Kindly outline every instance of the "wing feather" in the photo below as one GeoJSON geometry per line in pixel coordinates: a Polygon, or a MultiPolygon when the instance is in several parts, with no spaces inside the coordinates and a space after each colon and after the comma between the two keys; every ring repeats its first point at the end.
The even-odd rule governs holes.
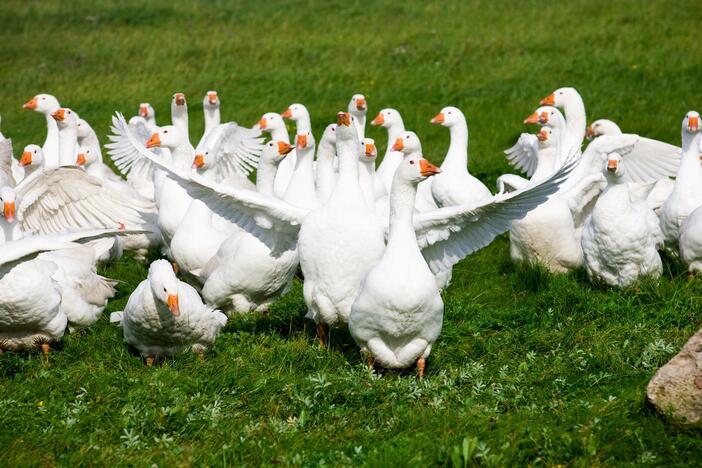
{"type": "Polygon", "coordinates": [[[517,169],[526,173],[527,177],[531,177],[537,168],[538,162],[538,140],[535,134],[522,133],[519,138],[516,144],[504,152],[510,164],[517,169]]]}

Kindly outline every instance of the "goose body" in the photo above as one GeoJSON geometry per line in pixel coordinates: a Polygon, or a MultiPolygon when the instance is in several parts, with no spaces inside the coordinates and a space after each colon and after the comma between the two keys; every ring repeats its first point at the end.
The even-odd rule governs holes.
{"type": "Polygon", "coordinates": [[[152,358],[163,356],[171,356],[187,350],[202,353],[212,345],[227,320],[226,316],[219,311],[203,303],[196,290],[191,286],[177,279],[170,264],[164,260],[157,260],[151,264],[147,279],[141,282],[130,296],[124,311],[112,313],[111,322],[117,322],[121,325],[126,342],[133,346],[144,356],[152,358]]]}

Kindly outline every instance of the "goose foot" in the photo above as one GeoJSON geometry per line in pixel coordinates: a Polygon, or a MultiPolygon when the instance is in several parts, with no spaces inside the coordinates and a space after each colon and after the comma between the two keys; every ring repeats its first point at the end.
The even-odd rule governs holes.
{"type": "Polygon", "coordinates": [[[148,367],[152,367],[154,363],[155,360],[153,356],[147,356],[145,359],[146,366],[148,367]]]}
{"type": "Polygon", "coordinates": [[[417,360],[416,364],[418,373],[419,380],[421,380],[424,378],[425,368],[425,358],[422,357],[417,360]]]}
{"type": "Polygon", "coordinates": [[[369,353],[367,357],[366,358],[366,363],[368,367],[369,370],[372,371],[374,370],[375,360],[375,358],[369,353]]]}
{"type": "Polygon", "coordinates": [[[317,326],[317,333],[320,345],[322,348],[326,348],[327,344],[326,335],[327,337],[327,327],[326,325],[322,323],[318,323],[317,326]]]}
{"type": "Polygon", "coordinates": [[[45,342],[41,344],[41,349],[44,356],[48,359],[50,348],[49,343],[45,342]]]}
{"type": "Polygon", "coordinates": [[[205,359],[204,350],[197,350],[199,351],[194,351],[197,357],[199,363],[204,363],[205,361],[205,359]]]}

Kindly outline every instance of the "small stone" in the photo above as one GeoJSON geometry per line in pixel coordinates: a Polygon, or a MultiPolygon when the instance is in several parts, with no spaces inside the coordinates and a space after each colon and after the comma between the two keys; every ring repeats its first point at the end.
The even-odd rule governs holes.
{"type": "Polygon", "coordinates": [[[669,417],[674,421],[685,426],[702,426],[702,356],[699,352],[702,347],[702,329],[688,340],[680,352],[665,365],[658,370],[649,383],[647,389],[647,397],[659,412],[669,417]]]}

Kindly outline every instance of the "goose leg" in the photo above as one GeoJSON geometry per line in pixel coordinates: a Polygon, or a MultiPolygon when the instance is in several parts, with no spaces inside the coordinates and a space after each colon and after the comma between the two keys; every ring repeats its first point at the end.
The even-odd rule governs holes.
{"type": "Polygon", "coordinates": [[[324,348],[326,347],[326,343],[327,327],[326,325],[322,323],[318,323],[317,326],[317,333],[319,341],[321,347],[324,348]]]}
{"type": "Polygon", "coordinates": [[[424,378],[425,368],[425,359],[424,357],[420,357],[417,361],[416,363],[418,374],[419,379],[421,380],[424,378]]]}
{"type": "Polygon", "coordinates": [[[153,366],[155,360],[153,356],[147,356],[145,359],[145,360],[147,367],[149,367],[153,366]]]}
{"type": "Polygon", "coordinates": [[[44,343],[41,344],[41,349],[44,356],[48,359],[50,348],[49,343],[44,342],[44,343]]]}
{"type": "Polygon", "coordinates": [[[176,275],[179,274],[180,270],[179,267],[175,261],[171,262],[173,270],[176,275]]]}

